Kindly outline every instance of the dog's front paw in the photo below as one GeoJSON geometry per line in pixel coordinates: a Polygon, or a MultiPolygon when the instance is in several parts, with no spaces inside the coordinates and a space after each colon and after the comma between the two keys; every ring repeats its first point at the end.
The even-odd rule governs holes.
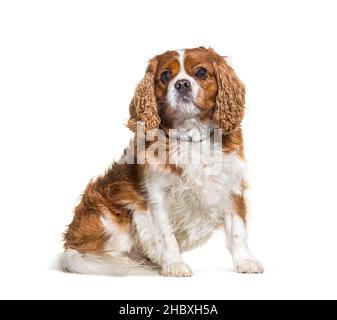
{"type": "Polygon", "coordinates": [[[183,263],[174,263],[172,264],[164,265],[161,272],[162,275],[168,277],[190,277],[192,276],[192,272],[190,268],[187,264],[183,263]]]}
{"type": "Polygon", "coordinates": [[[263,273],[264,271],[263,265],[258,261],[253,259],[244,259],[240,260],[234,261],[234,268],[235,272],[240,273],[255,274],[259,273],[263,273]]]}

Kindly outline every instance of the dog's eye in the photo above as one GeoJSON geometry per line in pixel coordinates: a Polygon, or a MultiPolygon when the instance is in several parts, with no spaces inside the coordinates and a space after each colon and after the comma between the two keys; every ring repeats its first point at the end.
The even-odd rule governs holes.
{"type": "Polygon", "coordinates": [[[161,75],[161,79],[163,83],[165,83],[169,82],[171,78],[171,74],[170,71],[164,71],[161,75]]]}
{"type": "Polygon", "coordinates": [[[205,68],[201,67],[197,68],[197,69],[195,73],[195,76],[200,79],[205,79],[207,76],[207,70],[205,68]]]}

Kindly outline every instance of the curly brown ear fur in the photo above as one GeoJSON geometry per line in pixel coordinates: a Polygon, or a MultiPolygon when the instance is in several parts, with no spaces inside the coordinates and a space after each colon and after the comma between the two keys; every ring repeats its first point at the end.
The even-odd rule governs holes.
{"type": "Polygon", "coordinates": [[[216,98],[216,104],[213,119],[226,134],[230,133],[239,126],[244,116],[245,94],[245,89],[244,85],[240,80],[233,69],[228,65],[224,58],[220,56],[212,50],[213,56],[213,63],[218,86],[218,94],[216,98]]]}
{"type": "Polygon", "coordinates": [[[157,63],[156,59],[152,59],[149,64],[144,77],[138,84],[136,88],[134,96],[129,106],[130,118],[127,125],[128,128],[135,132],[137,128],[137,122],[141,120],[144,124],[144,128],[145,132],[152,129],[158,128],[160,121],[157,109],[157,104],[155,95],[154,90],[154,77],[156,69],[157,63]]]}

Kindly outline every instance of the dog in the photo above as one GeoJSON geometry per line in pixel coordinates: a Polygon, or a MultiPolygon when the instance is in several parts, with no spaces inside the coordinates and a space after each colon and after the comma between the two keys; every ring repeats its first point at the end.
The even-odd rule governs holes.
{"type": "Polygon", "coordinates": [[[101,176],[89,182],[74,213],[74,218],[64,235],[65,249],[61,259],[61,268],[65,271],[77,273],[116,275],[157,274],[175,277],[188,277],[192,275],[191,269],[183,260],[181,253],[204,244],[216,229],[222,228],[226,231],[227,247],[232,255],[234,270],[239,273],[263,273],[263,266],[251,253],[246,240],[246,223],[247,213],[244,194],[246,189],[244,149],[241,125],[245,109],[245,87],[225,58],[210,48],[201,47],[167,52],[156,56],[149,61],[144,77],[137,86],[129,108],[130,118],[126,126],[134,132],[134,137],[120,159],[116,162],[101,176]]]}

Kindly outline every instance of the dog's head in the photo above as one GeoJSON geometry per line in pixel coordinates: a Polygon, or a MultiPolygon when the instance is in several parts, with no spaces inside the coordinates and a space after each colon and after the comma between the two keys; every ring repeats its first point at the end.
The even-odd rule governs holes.
{"type": "Polygon", "coordinates": [[[168,51],[151,59],[148,66],[144,77],[138,85],[130,105],[130,118],[128,122],[128,127],[135,132],[138,121],[143,121],[145,131],[157,128],[161,125],[171,127],[175,120],[198,117],[202,120],[211,120],[227,134],[239,126],[244,114],[245,92],[244,86],[234,71],[228,64],[224,58],[217,54],[214,49],[198,48],[175,51],[168,51]]]}

